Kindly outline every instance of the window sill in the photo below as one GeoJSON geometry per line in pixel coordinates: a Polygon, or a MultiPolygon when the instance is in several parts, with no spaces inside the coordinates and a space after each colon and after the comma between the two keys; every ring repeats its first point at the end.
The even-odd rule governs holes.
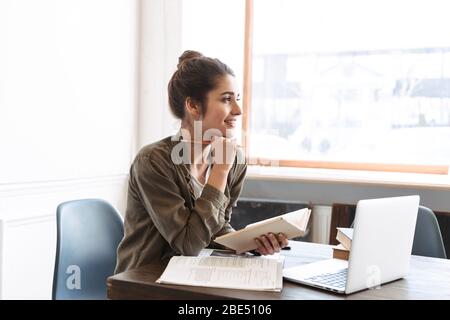
{"type": "Polygon", "coordinates": [[[349,184],[354,184],[380,186],[410,188],[422,188],[429,189],[450,190],[450,175],[418,174],[367,171],[322,169],[297,168],[285,167],[249,166],[247,173],[247,179],[256,180],[293,181],[303,182],[324,183],[349,184]]]}

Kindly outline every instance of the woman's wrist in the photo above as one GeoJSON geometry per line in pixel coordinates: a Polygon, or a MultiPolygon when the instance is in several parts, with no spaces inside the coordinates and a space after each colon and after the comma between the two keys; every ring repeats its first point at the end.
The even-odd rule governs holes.
{"type": "Polygon", "coordinates": [[[221,172],[223,174],[228,175],[228,174],[232,167],[232,165],[224,164],[213,164],[212,169],[212,170],[216,170],[217,172],[221,172]]]}
{"type": "Polygon", "coordinates": [[[214,187],[222,192],[224,192],[228,176],[230,169],[225,168],[224,166],[215,164],[212,168],[211,171],[207,184],[208,184],[214,187]]]}

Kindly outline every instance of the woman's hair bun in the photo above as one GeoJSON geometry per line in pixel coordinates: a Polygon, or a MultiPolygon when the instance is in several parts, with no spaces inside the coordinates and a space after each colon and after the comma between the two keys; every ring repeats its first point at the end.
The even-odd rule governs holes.
{"type": "Polygon", "coordinates": [[[185,63],[189,60],[197,58],[201,58],[205,56],[201,53],[197,51],[191,50],[185,50],[179,58],[177,67],[178,69],[185,63]]]}

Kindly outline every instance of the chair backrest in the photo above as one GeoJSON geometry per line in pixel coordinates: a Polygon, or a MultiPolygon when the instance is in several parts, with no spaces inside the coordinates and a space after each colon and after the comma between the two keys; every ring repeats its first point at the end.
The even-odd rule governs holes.
{"type": "Polygon", "coordinates": [[[84,199],[71,201],[60,204],[57,208],[57,243],[52,295],[52,299],[106,299],[106,279],[113,274],[116,265],[117,249],[119,243],[123,237],[123,221],[119,213],[106,201],[98,199],[84,199]]]}
{"type": "Polygon", "coordinates": [[[412,255],[416,255],[440,258],[446,258],[446,254],[444,245],[439,225],[436,217],[433,211],[428,208],[420,205],[417,218],[416,227],[412,251],[412,255]]]}

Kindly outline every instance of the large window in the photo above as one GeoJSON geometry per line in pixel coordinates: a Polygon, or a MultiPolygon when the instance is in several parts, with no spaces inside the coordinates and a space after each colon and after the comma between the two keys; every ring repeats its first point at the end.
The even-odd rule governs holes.
{"type": "MultiPolygon", "coordinates": [[[[238,26],[245,37],[245,47],[220,43],[215,46],[217,55],[223,47],[225,55],[232,45],[234,58],[244,60],[244,138],[251,163],[257,163],[260,158],[264,164],[273,163],[270,158],[283,166],[297,166],[418,172],[447,173],[450,160],[450,36],[450,20],[446,17],[445,1],[430,0],[402,1],[317,0],[313,1],[289,0],[245,0],[232,2],[235,7],[225,6],[231,17],[240,17],[240,11],[246,11],[246,23],[229,21],[230,31],[238,26]]],[[[206,3],[210,1],[186,0],[183,3],[206,3]]],[[[212,43],[203,37],[202,41],[206,47],[212,43]]],[[[218,20],[205,29],[222,24],[218,20]]]]}
{"type": "Polygon", "coordinates": [[[289,165],[303,164],[333,166],[343,163],[366,164],[365,168],[373,169],[384,167],[376,164],[393,164],[397,170],[403,165],[414,171],[414,165],[436,166],[443,164],[445,173],[450,157],[450,27],[450,20],[446,18],[444,1],[308,1],[288,0],[280,1],[258,0],[253,2],[252,63],[252,100],[248,107],[250,136],[248,140],[250,157],[276,158],[289,165]]]}

